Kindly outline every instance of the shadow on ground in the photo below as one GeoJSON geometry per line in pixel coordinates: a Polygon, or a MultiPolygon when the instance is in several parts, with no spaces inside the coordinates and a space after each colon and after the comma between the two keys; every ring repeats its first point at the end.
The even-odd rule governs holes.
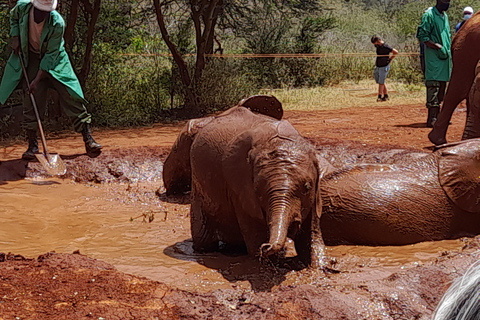
{"type": "Polygon", "coordinates": [[[402,125],[404,124],[394,125],[394,127],[401,128],[426,128],[426,123],[424,122],[422,123],[416,123],[408,124],[402,125]]]}
{"type": "Polygon", "coordinates": [[[201,254],[194,252],[192,239],[188,239],[165,248],[164,254],[176,259],[190,261],[194,261],[208,268],[216,270],[229,282],[234,283],[241,281],[248,281],[251,287],[254,292],[263,292],[272,290],[273,287],[281,284],[286,278],[286,274],[296,268],[300,268],[293,259],[286,259],[274,264],[270,261],[261,261],[257,258],[252,258],[245,254],[237,255],[230,253],[223,254],[217,252],[201,254]]]}
{"type": "Polygon", "coordinates": [[[20,159],[16,160],[0,161],[0,184],[6,184],[7,181],[17,181],[25,178],[27,173],[28,167],[28,161],[20,159]]]}

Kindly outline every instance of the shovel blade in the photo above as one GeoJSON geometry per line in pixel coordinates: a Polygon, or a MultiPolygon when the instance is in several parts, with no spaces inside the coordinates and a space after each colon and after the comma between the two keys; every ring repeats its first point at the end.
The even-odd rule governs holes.
{"type": "Polygon", "coordinates": [[[51,153],[45,154],[39,153],[34,155],[36,156],[36,157],[40,163],[50,176],[51,175],[63,175],[65,174],[67,170],[64,163],[61,158],[58,154],[49,154],[51,153]]]}

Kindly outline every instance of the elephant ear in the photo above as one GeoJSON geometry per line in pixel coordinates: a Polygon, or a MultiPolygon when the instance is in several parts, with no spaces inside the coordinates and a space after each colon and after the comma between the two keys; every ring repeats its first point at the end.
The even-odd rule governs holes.
{"type": "Polygon", "coordinates": [[[282,104],[278,100],[278,99],[273,96],[267,95],[255,95],[240,101],[239,106],[242,106],[250,110],[255,113],[266,115],[274,118],[278,120],[281,120],[283,116],[283,111],[282,104]]]}
{"type": "Polygon", "coordinates": [[[190,149],[196,135],[199,131],[214,119],[214,117],[206,117],[208,118],[195,119],[188,121],[178,136],[170,152],[165,161],[163,169],[163,176],[164,186],[166,189],[167,195],[181,194],[190,190],[191,184],[190,150],[190,149]]]}
{"type": "Polygon", "coordinates": [[[439,155],[439,180],[441,185],[449,198],[459,207],[463,210],[470,212],[480,212],[480,139],[472,139],[461,142],[443,145],[436,151],[439,155]]]}

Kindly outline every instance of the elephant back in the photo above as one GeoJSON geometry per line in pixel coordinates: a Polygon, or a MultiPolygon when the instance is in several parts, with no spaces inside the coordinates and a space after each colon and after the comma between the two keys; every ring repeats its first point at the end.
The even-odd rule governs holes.
{"type": "Polygon", "coordinates": [[[423,170],[421,177],[417,171],[409,168],[394,165],[372,164],[359,164],[349,168],[344,168],[326,176],[321,180],[320,184],[323,206],[321,225],[325,243],[329,245],[348,244],[373,245],[402,245],[425,241],[442,239],[443,235],[450,229],[450,222],[441,213],[445,211],[449,204],[436,180],[436,170],[423,170]]]}
{"type": "Polygon", "coordinates": [[[472,139],[456,143],[448,144],[441,147],[436,151],[439,158],[439,179],[440,183],[450,200],[463,210],[470,212],[480,212],[480,139],[472,139]]]}

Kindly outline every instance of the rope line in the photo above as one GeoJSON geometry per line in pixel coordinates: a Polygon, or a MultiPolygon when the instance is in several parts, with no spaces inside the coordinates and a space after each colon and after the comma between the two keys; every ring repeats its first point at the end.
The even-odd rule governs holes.
{"type": "MultiPolygon", "coordinates": [[[[390,55],[377,55],[374,53],[320,53],[316,54],[205,54],[205,57],[228,58],[313,58],[336,57],[387,57],[390,55]]],[[[171,57],[173,54],[165,53],[154,53],[140,54],[131,53],[127,54],[118,54],[121,56],[139,56],[152,57],[156,56],[167,57],[171,57]]],[[[404,53],[398,53],[396,57],[400,56],[407,57],[419,56],[420,54],[417,52],[408,52],[404,53]]],[[[193,54],[185,54],[181,56],[186,56],[191,57],[197,55],[192,53],[193,54]]]]}

